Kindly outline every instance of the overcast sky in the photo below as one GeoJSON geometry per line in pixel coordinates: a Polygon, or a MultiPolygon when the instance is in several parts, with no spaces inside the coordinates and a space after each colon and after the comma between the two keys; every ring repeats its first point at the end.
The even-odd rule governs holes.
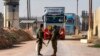
{"type": "MultiPolygon", "coordinates": [[[[44,11],[44,7],[50,7],[48,6],[53,7],[63,7],[67,8],[65,9],[68,14],[68,12],[72,12],[76,13],[76,0],[31,0],[31,10],[32,16],[42,16],[44,11]]],[[[26,4],[26,0],[20,0],[20,8],[19,12],[20,10],[19,14],[22,18],[23,17],[27,15],[26,12],[26,7],[27,9],[26,4]]],[[[88,1],[90,0],[79,0],[79,15],[81,15],[81,11],[84,10],[88,10],[88,1]]],[[[97,10],[95,9],[99,7],[100,7],[100,0],[93,0],[93,11],[97,10]]],[[[3,2],[4,4],[3,0],[0,0],[0,12],[4,13],[3,9],[4,11],[4,6],[3,2]]]]}

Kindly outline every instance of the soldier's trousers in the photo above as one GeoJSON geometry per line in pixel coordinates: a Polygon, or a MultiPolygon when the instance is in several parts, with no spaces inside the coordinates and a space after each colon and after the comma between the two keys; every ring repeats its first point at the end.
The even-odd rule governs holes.
{"type": "Polygon", "coordinates": [[[53,39],[52,43],[52,47],[54,51],[54,54],[58,53],[57,52],[57,39],[55,42],[53,39]]]}
{"type": "Polygon", "coordinates": [[[38,42],[38,53],[39,55],[42,48],[42,42],[38,42]]]}

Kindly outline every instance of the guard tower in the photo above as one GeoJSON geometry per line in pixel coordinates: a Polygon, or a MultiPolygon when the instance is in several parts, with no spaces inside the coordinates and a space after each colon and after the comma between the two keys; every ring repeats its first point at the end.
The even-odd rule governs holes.
{"type": "Polygon", "coordinates": [[[7,28],[13,28],[11,27],[16,28],[18,29],[19,27],[19,0],[4,0],[4,27],[7,28]]]}

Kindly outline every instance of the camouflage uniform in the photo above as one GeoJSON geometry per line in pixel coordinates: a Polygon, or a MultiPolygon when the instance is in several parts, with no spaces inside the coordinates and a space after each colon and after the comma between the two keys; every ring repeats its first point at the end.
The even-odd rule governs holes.
{"type": "Polygon", "coordinates": [[[54,26],[53,33],[52,31],[52,36],[51,40],[53,49],[54,50],[54,54],[52,55],[56,55],[57,49],[57,40],[59,36],[59,29],[58,31],[57,26],[54,26]]]}
{"type": "Polygon", "coordinates": [[[39,31],[38,29],[37,37],[38,41],[37,39],[38,45],[38,55],[41,55],[40,52],[42,48],[43,38],[44,37],[43,34],[43,29],[40,27],[39,31]]]}

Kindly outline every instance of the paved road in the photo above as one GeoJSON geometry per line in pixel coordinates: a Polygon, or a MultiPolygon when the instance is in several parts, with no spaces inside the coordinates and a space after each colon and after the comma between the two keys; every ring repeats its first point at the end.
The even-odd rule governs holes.
{"type": "MultiPolygon", "coordinates": [[[[58,41],[58,49],[57,56],[100,56],[100,49],[98,48],[87,47],[87,44],[82,44],[78,41],[65,40],[63,41],[58,41]]],[[[0,50],[0,56],[37,56],[35,55],[36,53],[36,48],[35,50],[36,45],[35,47],[36,44],[35,41],[27,41],[29,42],[25,42],[21,44],[17,45],[15,45],[15,47],[11,49],[0,50]]],[[[45,56],[50,56],[51,55],[53,51],[51,46],[51,42],[48,46],[48,47],[43,46],[42,52],[41,53],[45,56]]]]}

